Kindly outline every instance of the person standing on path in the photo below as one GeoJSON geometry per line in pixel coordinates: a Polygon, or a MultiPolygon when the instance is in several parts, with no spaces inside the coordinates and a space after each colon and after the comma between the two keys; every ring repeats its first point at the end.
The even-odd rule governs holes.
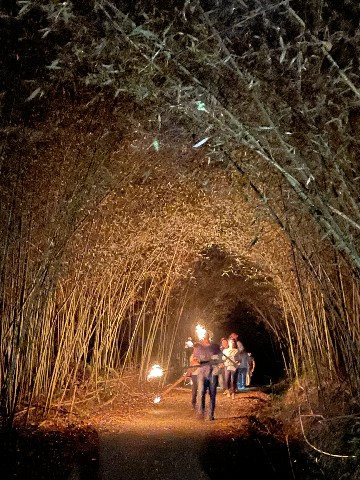
{"type": "MultiPolygon", "coordinates": [[[[243,344],[239,339],[238,337],[239,337],[237,333],[234,332],[230,334],[229,339],[230,340],[231,338],[235,340],[239,353],[241,353],[244,351],[245,351],[243,344]]],[[[236,369],[235,378],[235,384],[238,385],[239,369],[239,368],[236,369]]]]}
{"type": "Polygon", "coordinates": [[[237,347],[235,339],[230,338],[228,344],[229,344],[228,348],[223,350],[223,354],[222,359],[224,360],[225,368],[225,384],[226,388],[225,392],[230,399],[230,395],[233,399],[235,398],[236,382],[236,372],[239,365],[240,359],[240,354],[237,347]]]}
{"type": "Polygon", "coordinates": [[[251,382],[251,378],[253,374],[255,367],[255,362],[254,357],[253,357],[251,352],[248,352],[249,359],[248,360],[248,368],[246,378],[246,387],[250,386],[251,382]]]}
{"type": "MultiPolygon", "coordinates": [[[[197,405],[198,385],[198,379],[199,367],[195,368],[191,368],[189,369],[191,378],[192,386],[192,397],[191,401],[192,407],[195,411],[197,409],[197,405]]],[[[190,366],[193,365],[197,365],[199,364],[199,360],[192,354],[189,361],[190,366]]]]}
{"type": "MultiPolygon", "coordinates": [[[[225,376],[225,367],[224,363],[219,364],[219,369],[218,380],[219,386],[223,391],[223,393],[226,389],[225,376]]],[[[221,340],[220,344],[220,348],[221,352],[222,352],[229,347],[227,339],[223,337],[221,340]]]]}
{"type": "Polygon", "coordinates": [[[214,364],[210,362],[218,362],[221,354],[219,345],[215,343],[210,343],[210,337],[208,332],[205,333],[204,339],[194,346],[194,357],[199,360],[200,367],[198,373],[198,414],[200,419],[204,419],[205,414],[206,392],[209,391],[210,400],[209,411],[209,420],[214,420],[214,416],[216,401],[216,397],[218,381],[218,363],[214,364]]]}
{"type": "Polygon", "coordinates": [[[246,353],[245,349],[244,351],[240,352],[240,366],[238,370],[238,374],[237,385],[239,390],[244,390],[246,387],[246,379],[249,367],[250,358],[247,351],[246,353]]]}

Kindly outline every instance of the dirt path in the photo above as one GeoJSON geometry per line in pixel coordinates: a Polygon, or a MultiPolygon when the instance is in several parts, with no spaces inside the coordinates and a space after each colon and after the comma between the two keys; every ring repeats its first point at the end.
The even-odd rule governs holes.
{"type": "Polygon", "coordinates": [[[97,404],[99,408],[91,410],[85,419],[72,425],[65,422],[69,417],[50,419],[20,433],[10,449],[1,452],[0,479],[49,480],[217,480],[229,475],[241,478],[248,476],[270,480],[325,480],[317,465],[312,463],[301,449],[299,443],[287,439],[280,425],[273,420],[259,420],[258,414],[270,400],[266,394],[253,389],[237,394],[234,401],[218,393],[214,421],[199,420],[190,406],[190,390],[183,388],[173,391],[158,404],[153,403],[151,394],[129,395],[124,386],[112,400],[97,404]]]}
{"type": "Polygon", "coordinates": [[[215,421],[199,420],[190,407],[190,392],[183,389],[173,392],[158,404],[152,404],[140,415],[135,415],[125,420],[117,415],[114,410],[95,419],[95,426],[99,435],[97,455],[75,466],[67,479],[132,480],[138,479],[155,480],[177,479],[186,480],[197,480],[219,479],[232,473],[242,478],[247,475],[257,478],[284,480],[312,478],[321,478],[304,459],[299,458],[297,446],[276,439],[264,425],[257,424],[255,416],[268,400],[266,395],[258,391],[250,391],[238,394],[233,401],[218,393],[215,421]]]}

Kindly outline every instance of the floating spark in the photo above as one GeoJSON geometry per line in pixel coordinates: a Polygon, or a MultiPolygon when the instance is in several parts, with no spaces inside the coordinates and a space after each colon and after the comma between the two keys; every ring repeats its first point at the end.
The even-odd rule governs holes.
{"type": "Polygon", "coordinates": [[[199,324],[198,324],[195,329],[199,340],[203,340],[205,338],[206,330],[204,327],[199,324]]]}
{"type": "Polygon", "coordinates": [[[155,397],[153,402],[156,404],[160,402],[161,401],[161,397],[159,396],[157,396],[155,397]]]}
{"type": "Polygon", "coordinates": [[[150,371],[147,377],[148,382],[149,381],[153,378],[158,378],[162,376],[163,374],[163,369],[160,367],[161,366],[156,364],[152,366],[150,371]]]}

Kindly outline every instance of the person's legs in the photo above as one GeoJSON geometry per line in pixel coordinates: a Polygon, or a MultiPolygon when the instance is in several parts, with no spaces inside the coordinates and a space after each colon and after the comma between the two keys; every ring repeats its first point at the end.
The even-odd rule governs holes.
{"type": "Polygon", "coordinates": [[[225,392],[223,393],[229,393],[231,377],[231,371],[226,368],[225,369],[225,392]]]}
{"type": "Polygon", "coordinates": [[[246,386],[246,377],[247,369],[243,369],[242,374],[242,383],[244,389],[246,386]]]}
{"type": "MultiPolygon", "coordinates": [[[[235,377],[234,381],[236,388],[238,384],[239,369],[238,367],[235,372],[235,377]]],[[[237,391],[237,388],[236,389],[237,391]]]]}
{"type": "Polygon", "coordinates": [[[247,369],[241,368],[239,370],[238,378],[238,382],[237,382],[239,390],[240,389],[244,389],[246,386],[246,375],[247,369]]]}
{"type": "Polygon", "coordinates": [[[216,403],[216,397],[218,381],[218,376],[216,375],[212,375],[210,381],[209,387],[210,399],[210,407],[209,418],[210,420],[214,420],[214,414],[216,403]]]}
{"type": "Polygon", "coordinates": [[[206,383],[205,385],[206,380],[205,376],[200,372],[199,372],[198,377],[198,381],[197,402],[197,407],[199,415],[204,415],[205,407],[206,383]]]}
{"type": "Polygon", "coordinates": [[[193,409],[196,409],[197,402],[198,384],[198,375],[191,375],[192,383],[192,405],[193,409]]]}
{"type": "Polygon", "coordinates": [[[225,371],[224,367],[220,368],[219,367],[218,383],[219,387],[223,390],[227,389],[226,388],[225,383],[225,371]]]}
{"type": "Polygon", "coordinates": [[[236,389],[236,378],[235,371],[230,371],[230,379],[229,383],[230,383],[229,387],[230,387],[229,389],[232,394],[234,394],[236,389]]]}

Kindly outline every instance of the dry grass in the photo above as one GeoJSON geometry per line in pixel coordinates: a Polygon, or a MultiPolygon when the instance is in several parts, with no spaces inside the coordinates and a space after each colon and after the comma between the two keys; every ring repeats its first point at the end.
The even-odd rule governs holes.
{"type": "Polygon", "coordinates": [[[337,478],[341,478],[341,475],[348,475],[348,478],[357,478],[359,471],[359,437],[360,405],[358,399],[354,398],[344,384],[333,382],[329,384],[323,384],[321,388],[313,381],[309,381],[310,375],[303,377],[280,395],[273,395],[267,409],[262,412],[265,422],[268,417],[282,422],[285,434],[293,438],[297,438],[305,444],[307,453],[327,472],[336,472],[337,478]]]}

